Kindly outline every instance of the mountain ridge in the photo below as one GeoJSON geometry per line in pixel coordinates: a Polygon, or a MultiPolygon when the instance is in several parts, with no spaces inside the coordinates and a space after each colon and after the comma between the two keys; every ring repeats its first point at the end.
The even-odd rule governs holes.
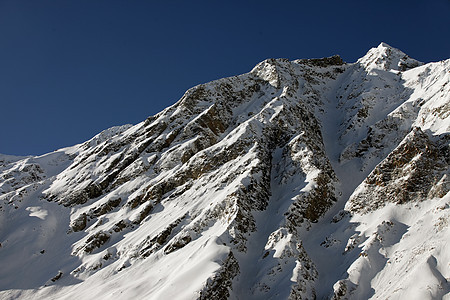
{"type": "Polygon", "coordinates": [[[53,298],[90,297],[207,299],[309,299],[318,298],[349,299],[381,297],[389,285],[378,277],[395,278],[401,268],[391,266],[394,259],[414,275],[403,277],[389,296],[399,299],[407,286],[412,296],[423,295],[429,298],[448,295],[450,271],[445,264],[449,257],[444,250],[448,245],[449,174],[449,60],[423,64],[382,42],[354,64],[344,63],[339,56],[320,59],[266,59],[246,74],[222,79],[190,88],[177,103],[136,125],[115,127],[102,132],[87,142],[38,157],[20,158],[1,156],[0,258],[7,267],[1,274],[0,295],[5,298],[53,298]],[[432,272],[423,285],[411,286],[411,277],[423,278],[407,259],[425,264],[432,272]],[[408,252],[404,245],[412,242],[409,231],[414,232],[423,255],[408,252]],[[414,218],[406,215],[413,210],[418,220],[432,220],[422,231],[414,218]],[[12,275],[24,267],[29,274],[20,279],[12,275]],[[423,232],[434,233],[429,242],[422,242],[423,232]]]}

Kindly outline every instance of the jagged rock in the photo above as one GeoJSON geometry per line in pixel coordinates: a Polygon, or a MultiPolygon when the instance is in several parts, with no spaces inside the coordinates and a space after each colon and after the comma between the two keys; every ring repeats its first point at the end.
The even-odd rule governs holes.
{"type": "Polygon", "coordinates": [[[223,264],[221,268],[213,277],[209,279],[205,285],[204,289],[200,291],[200,295],[198,299],[228,299],[230,295],[230,290],[232,287],[232,281],[235,276],[239,273],[239,266],[238,262],[231,251],[223,264]]]}
{"type": "Polygon", "coordinates": [[[55,282],[61,278],[63,274],[60,270],[58,273],[58,274],[51,279],[52,282],[55,282]]]}
{"type": "Polygon", "coordinates": [[[384,205],[388,202],[394,202],[398,204],[406,203],[414,200],[418,201],[435,197],[441,198],[446,195],[449,190],[448,178],[449,174],[448,153],[448,143],[445,137],[444,147],[440,148],[433,142],[429,138],[420,128],[415,127],[400,145],[389,154],[387,158],[378,165],[369,175],[365,180],[360,190],[361,192],[354,194],[350,200],[350,204],[349,208],[353,211],[363,211],[367,212],[378,208],[384,205]],[[434,191],[429,195],[432,190],[434,191]]]}
{"type": "Polygon", "coordinates": [[[86,246],[85,244],[84,251],[87,253],[91,253],[94,249],[99,248],[107,242],[109,241],[110,237],[110,235],[104,232],[98,232],[88,237],[86,241],[86,246]]]}
{"type": "Polygon", "coordinates": [[[335,55],[331,57],[330,57],[315,59],[306,59],[298,60],[302,63],[307,64],[313,66],[321,67],[338,66],[345,64],[345,63],[339,55],[335,55]]]}

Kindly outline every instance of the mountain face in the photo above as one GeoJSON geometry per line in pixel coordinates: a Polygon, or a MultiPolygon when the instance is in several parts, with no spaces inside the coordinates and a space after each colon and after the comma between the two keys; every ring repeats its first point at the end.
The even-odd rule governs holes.
{"type": "Polygon", "coordinates": [[[450,60],[424,64],[381,42],[355,63],[346,63],[338,56],[320,59],[270,59],[263,61],[247,74],[218,80],[192,88],[174,105],[138,124],[109,128],[85,143],[36,157],[0,156],[0,299],[376,299],[450,299],[450,185],[449,181],[450,139],[450,60]]]}

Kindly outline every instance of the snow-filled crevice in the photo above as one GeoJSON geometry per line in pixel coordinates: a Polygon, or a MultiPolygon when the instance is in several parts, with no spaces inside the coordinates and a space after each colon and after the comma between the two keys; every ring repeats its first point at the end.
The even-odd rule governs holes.
{"type": "Polygon", "coordinates": [[[296,265],[296,257],[287,255],[285,250],[295,244],[295,239],[286,228],[286,212],[292,203],[293,199],[306,184],[304,176],[291,181],[287,184],[280,183],[283,176],[286,157],[283,156],[283,148],[278,148],[273,151],[270,188],[271,192],[267,207],[264,211],[254,211],[253,214],[255,218],[257,230],[247,239],[247,252],[236,254],[240,268],[240,273],[233,282],[231,299],[256,299],[267,298],[286,299],[289,295],[291,288],[295,282],[293,278],[296,265]]]}

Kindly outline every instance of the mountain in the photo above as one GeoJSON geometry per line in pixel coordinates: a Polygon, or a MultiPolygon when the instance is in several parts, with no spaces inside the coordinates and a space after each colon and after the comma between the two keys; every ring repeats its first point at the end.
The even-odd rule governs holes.
{"type": "Polygon", "coordinates": [[[20,157],[0,155],[0,299],[389,299],[450,299],[450,185],[449,181],[450,139],[450,60],[424,64],[383,42],[355,63],[345,63],[339,56],[317,59],[267,59],[248,73],[199,85],[187,91],[176,104],[138,124],[109,128],[84,143],[39,156],[20,157]]]}

